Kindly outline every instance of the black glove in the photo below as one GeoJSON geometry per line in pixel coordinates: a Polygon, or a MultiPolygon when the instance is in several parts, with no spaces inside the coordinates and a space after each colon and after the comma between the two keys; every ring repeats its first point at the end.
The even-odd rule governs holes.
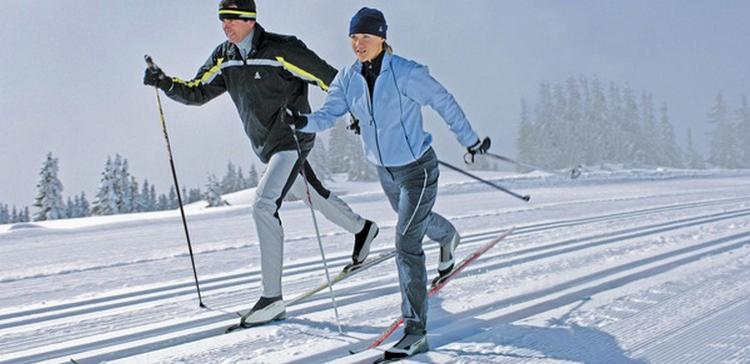
{"type": "Polygon", "coordinates": [[[173,83],[172,79],[166,75],[161,69],[156,66],[146,68],[143,81],[144,85],[152,86],[156,86],[164,91],[168,91],[172,87],[173,83]]]}
{"type": "Polygon", "coordinates": [[[485,154],[490,147],[491,141],[489,137],[486,137],[482,140],[478,139],[473,145],[467,148],[467,152],[470,156],[471,161],[473,164],[475,154],[485,154]]]}
{"type": "Polygon", "coordinates": [[[289,125],[293,125],[296,129],[300,129],[306,126],[308,121],[306,116],[299,113],[297,109],[293,107],[282,106],[282,107],[279,113],[281,116],[283,122],[289,125]]]}
{"type": "Polygon", "coordinates": [[[346,127],[347,129],[352,131],[355,135],[360,135],[361,133],[361,129],[359,125],[359,121],[354,115],[350,113],[350,124],[346,127]]]}
{"type": "Polygon", "coordinates": [[[491,145],[491,141],[489,137],[485,137],[484,140],[482,140],[478,139],[473,145],[467,148],[468,153],[472,155],[479,154],[485,154],[490,147],[491,145]]]}

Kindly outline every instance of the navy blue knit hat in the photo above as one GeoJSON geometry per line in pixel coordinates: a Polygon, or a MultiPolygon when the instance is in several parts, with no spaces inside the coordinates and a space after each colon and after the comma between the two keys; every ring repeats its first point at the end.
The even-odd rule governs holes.
{"type": "Polygon", "coordinates": [[[372,34],[386,39],[387,24],[384,16],[382,12],[376,9],[363,7],[351,18],[349,35],[359,33],[372,34]]]}

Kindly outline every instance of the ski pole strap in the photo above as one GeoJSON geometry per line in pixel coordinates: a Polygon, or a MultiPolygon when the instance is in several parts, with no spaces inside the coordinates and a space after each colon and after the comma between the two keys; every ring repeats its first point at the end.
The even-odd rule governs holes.
{"type": "Polygon", "coordinates": [[[530,195],[521,195],[514,192],[506,188],[481,178],[477,176],[452,165],[441,160],[438,160],[438,163],[448,168],[472,178],[476,180],[508,194],[512,196],[527,202],[530,200],[530,195]]]}
{"type": "Polygon", "coordinates": [[[468,152],[464,154],[464,160],[465,164],[472,164],[475,162],[475,158],[474,154],[468,153],[468,152]]]}

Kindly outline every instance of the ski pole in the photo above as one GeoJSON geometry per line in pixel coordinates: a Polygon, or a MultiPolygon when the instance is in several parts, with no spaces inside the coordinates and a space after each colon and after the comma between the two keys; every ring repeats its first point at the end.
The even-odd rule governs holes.
{"type": "MultiPolygon", "coordinates": [[[[174,184],[176,191],[178,202],[189,251],[199,302],[199,307],[206,308],[202,300],[194,257],[187,224],[182,201],[181,194],[176,173],[166,124],[159,93],[159,89],[155,85],[156,99],[163,133],[165,138],[174,184]]],[[[152,60],[150,56],[146,55],[144,57],[148,67],[152,69],[158,69],[158,67],[152,60]]]]}
{"type": "Polygon", "coordinates": [[[549,170],[523,162],[517,161],[513,159],[500,155],[488,152],[485,154],[494,158],[514,164],[518,166],[525,167],[530,169],[542,171],[548,173],[562,176],[567,177],[574,179],[578,178],[581,174],[581,166],[579,165],[575,167],[570,170],[569,174],[567,174],[549,170]]]}
{"type": "Polygon", "coordinates": [[[438,160],[438,163],[448,168],[472,178],[495,188],[512,196],[527,202],[530,200],[530,195],[520,195],[508,189],[486,180],[452,165],[445,162],[441,160],[438,160]]]}
{"type": "MultiPolygon", "coordinates": [[[[314,209],[310,191],[310,188],[306,178],[306,173],[304,167],[305,160],[304,162],[302,151],[296,132],[296,128],[293,124],[289,124],[296,145],[298,156],[302,164],[300,168],[305,187],[306,196],[311,213],[317,239],[321,256],[324,266],[325,273],[337,323],[339,334],[343,334],[342,326],[341,325],[335,297],[327,263],[314,209]]],[[[282,123],[285,123],[286,103],[280,110],[281,113],[282,123]]]]}

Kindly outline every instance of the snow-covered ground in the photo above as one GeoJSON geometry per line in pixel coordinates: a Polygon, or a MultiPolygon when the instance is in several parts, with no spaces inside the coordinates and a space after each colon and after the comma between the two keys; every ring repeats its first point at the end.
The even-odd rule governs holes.
{"type": "MultiPolygon", "coordinates": [[[[430,352],[412,358],[412,362],[473,363],[750,363],[750,171],[695,171],[630,170],[624,171],[590,171],[576,180],[542,174],[477,173],[532,198],[528,204],[455,173],[443,172],[436,210],[453,221],[464,237],[457,256],[466,256],[499,233],[515,226],[515,231],[445,287],[430,303],[429,325],[430,352]]],[[[227,196],[233,206],[204,210],[199,203],[186,209],[205,310],[199,306],[183,229],[178,211],[0,226],[0,363],[67,362],[91,363],[104,361],[130,363],[370,362],[399,337],[398,332],[381,347],[352,356],[347,352],[366,348],[400,313],[395,262],[391,260],[337,284],[335,290],[343,333],[339,335],[328,291],[288,308],[288,320],[225,335],[223,329],[239,320],[235,311],[249,308],[259,296],[259,250],[249,206],[252,190],[227,196]]],[[[289,202],[280,211],[286,229],[284,296],[289,299],[326,280],[309,211],[301,202],[289,202]]],[[[395,218],[376,183],[338,183],[328,183],[357,211],[381,224],[372,255],[392,250],[395,218]]],[[[319,216],[322,237],[331,270],[336,272],[348,261],[353,237],[319,216]]],[[[425,242],[429,271],[434,276],[437,262],[437,244],[425,242]]]]}

